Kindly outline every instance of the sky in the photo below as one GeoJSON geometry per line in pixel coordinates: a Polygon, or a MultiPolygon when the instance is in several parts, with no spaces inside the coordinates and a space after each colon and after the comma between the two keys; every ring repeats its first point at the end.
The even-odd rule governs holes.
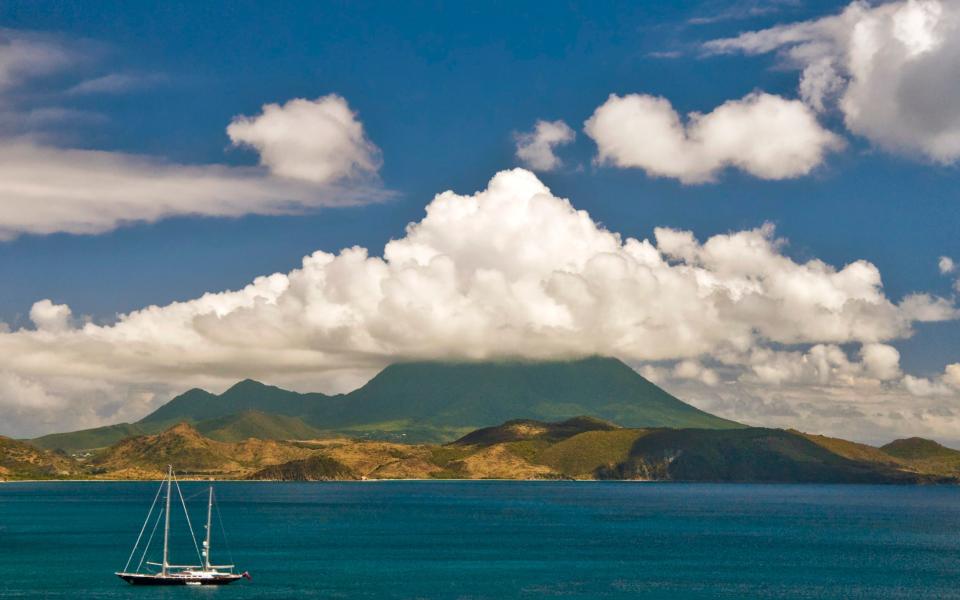
{"type": "Polygon", "coordinates": [[[681,398],[706,410],[753,425],[790,427],[877,443],[915,434],[960,444],[960,78],[960,2],[945,1],[568,3],[126,3],[6,2],[0,5],[0,434],[22,437],[135,420],[192,386],[221,391],[245,376],[302,391],[346,392],[392,362],[419,359],[553,359],[595,354],[616,356],[681,398]]]}

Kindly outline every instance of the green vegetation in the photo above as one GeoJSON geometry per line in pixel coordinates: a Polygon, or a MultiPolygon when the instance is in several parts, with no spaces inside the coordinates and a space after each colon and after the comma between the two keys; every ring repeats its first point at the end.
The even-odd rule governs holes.
{"type": "Polygon", "coordinates": [[[252,474],[249,478],[260,480],[306,481],[348,480],[357,479],[354,473],[347,466],[332,458],[321,455],[317,455],[308,458],[288,462],[283,464],[266,467],[252,474]]]}
{"type": "Polygon", "coordinates": [[[897,440],[881,447],[882,451],[896,458],[918,470],[926,472],[934,472],[960,476],[960,451],[945,447],[932,440],[915,437],[897,440]]]}
{"type": "Polygon", "coordinates": [[[229,442],[237,442],[250,438],[273,440],[282,440],[289,439],[302,440],[318,438],[323,436],[322,432],[304,423],[300,418],[281,415],[273,415],[251,410],[248,410],[237,414],[205,420],[196,424],[195,428],[205,436],[218,441],[229,442]]]}
{"type": "Polygon", "coordinates": [[[31,440],[32,444],[41,448],[52,450],[59,449],[68,452],[73,452],[85,449],[93,449],[105,447],[125,438],[154,432],[148,428],[137,424],[122,423],[113,425],[68,433],[60,433],[47,435],[31,440]]]}
{"type": "Polygon", "coordinates": [[[519,418],[554,422],[584,415],[630,427],[686,427],[728,429],[743,426],[711,415],[678,400],[617,359],[596,357],[578,360],[535,362],[510,361],[490,362],[420,362],[391,365],[362,387],[350,393],[332,396],[317,393],[301,394],[245,379],[219,395],[196,389],[188,390],[137,423],[37,438],[42,447],[72,450],[104,447],[131,435],[155,433],[180,421],[190,423],[220,439],[236,439],[247,432],[263,438],[298,439],[313,431],[315,436],[344,436],[412,443],[445,443],[476,429],[519,418]],[[300,420],[268,423],[261,417],[245,417],[247,424],[225,425],[221,433],[207,421],[227,419],[248,411],[300,420]]]}
{"type": "Polygon", "coordinates": [[[587,431],[560,442],[546,449],[532,460],[548,466],[571,477],[578,478],[592,478],[598,470],[610,469],[628,460],[632,446],[640,436],[645,435],[646,430],[621,429],[612,431],[587,431]]]}
{"type": "Polygon", "coordinates": [[[838,454],[798,433],[776,429],[750,428],[723,432],[707,430],[656,430],[638,438],[631,449],[629,458],[621,464],[597,474],[602,478],[622,479],[642,478],[690,481],[766,482],[825,482],[848,483],[918,482],[935,479],[892,466],[888,460],[879,463],[863,460],[854,460],[838,454]]]}

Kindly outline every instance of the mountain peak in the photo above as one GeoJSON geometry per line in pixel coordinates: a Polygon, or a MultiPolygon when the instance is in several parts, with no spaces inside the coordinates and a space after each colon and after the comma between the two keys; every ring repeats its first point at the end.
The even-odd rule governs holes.
{"type": "Polygon", "coordinates": [[[236,383],[226,390],[222,395],[226,395],[241,392],[257,391],[273,387],[253,379],[247,378],[236,383]]]}

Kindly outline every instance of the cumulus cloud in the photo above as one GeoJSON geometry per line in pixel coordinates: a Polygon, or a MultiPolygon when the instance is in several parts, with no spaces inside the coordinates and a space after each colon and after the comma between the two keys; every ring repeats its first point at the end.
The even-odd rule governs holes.
{"type": "MultiPolygon", "coordinates": [[[[766,386],[871,381],[871,390],[897,375],[898,354],[886,342],[908,336],[922,305],[938,307],[942,300],[916,294],[908,307],[886,297],[877,268],[863,260],[839,268],[817,260],[798,262],[786,256],[772,226],[721,234],[699,242],[690,232],[657,227],[651,239],[622,238],[554,194],[527,170],[499,172],[485,189],[469,196],[444,191],[426,206],[426,215],[375,256],[362,247],[308,255],[297,270],[260,277],[244,288],[120,315],[114,324],[74,323],[64,307],[41,301],[31,313],[38,327],[0,333],[0,354],[6,357],[4,368],[23,380],[56,390],[58,397],[75,397],[69,390],[81,383],[98,391],[79,394],[83,401],[60,412],[62,423],[110,421],[132,413],[130,402],[145,413],[151,400],[196,384],[220,390],[241,377],[254,377],[303,389],[338,391],[357,385],[387,364],[400,360],[436,358],[483,359],[503,357],[554,358],[599,354],[617,356],[636,365],[657,365],[645,372],[719,390],[722,382],[766,386]],[[860,360],[842,357],[841,344],[860,348],[860,360]],[[772,369],[787,370],[784,376],[763,375],[772,369]],[[794,362],[811,365],[794,373],[794,362]],[[737,382],[744,373],[758,376],[737,382]]],[[[37,422],[33,432],[50,426],[37,422]]]]}
{"type": "Polygon", "coordinates": [[[63,332],[69,329],[72,316],[72,312],[68,305],[60,305],[54,304],[49,298],[35,302],[32,306],[29,315],[31,320],[39,331],[58,332],[63,332]]]}
{"type": "Polygon", "coordinates": [[[263,106],[262,113],[254,117],[241,116],[234,119],[227,128],[227,134],[235,145],[253,147],[259,154],[261,164],[278,176],[322,184],[360,175],[376,174],[381,164],[380,151],[365,135],[363,126],[343,97],[332,94],[315,100],[293,99],[282,105],[268,104],[263,106]]]}
{"type": "Polygon", "coordinates": [[[736,168],[763,179],[785,179],[806,175],[823,162],[826,154],[843,146],[840,138],[820,126],[813,111],[802,102],[764,93],[752,93],[739,100],[728,101],[707,114],[691,113],[684,122],[666,98],[635,94],[624,96],[611,95],[585,123],[585,131],[598,145],[597,162],[624,168],[640,168],[655,177],[670,177],[691,184],[713,181],[724,168],[736,168]]]}
{"type": "MultiPolygon", "coordinates": [[[[227,131],[235,143],[250,144],[261,153],[261,161],[266,168],[179,164],[156,158],[115,152],[64,148],[40,141],[37,135],[23,133],[23,127],[56,121],[61,128],[73,126],[83,117],[78,112],[57,107],[18,109],[13,91],[27,79],[62,70],[79,60],[61,41],[0,31],[0,109],[0,124],[13,123],[18,135],[0,136],[0,242],[25,233],[38,234],[61,232],[80,234],[100,233],[131,222],[150,222],[176,215],[225,216],[290,213],[324,207],[379,201],[390,195],[372,178],[357,177],[363,174],[374,175],[379,165],[379,150],[363,136],[363,126],[342,97],[330,95],[314,101],[298,99],[283,105],[267,105],[260,116],[234,118],[227,131]]],[[[90,93],[131,83],[107,78],[81,83],[64,94],[90,93]]]]}
{"type": "Polygon", "coordinates": [[[938,262],[938,266],[940,273],[946,275],[954,272],[956,268],[954,261],[949,257],[945,256],[941,256],[938,262]]]}
{"type": "Polygon", "coordinates": [[[800,89],[802,97],[818,111],[832,105],[840,111],[849,130],[892,152],[919,155],[940,163],[952,163],[960,159],[960,85],[956,74],[960,71],[960,3],[934,0],[905,0],[874,5],[855,1],[838,15],[743,33],[737,37],[707,42],[706,48],[709,52],[759,54],[779,51],[785,64],[801,71],[800,89]]]}
{"type": "Polygon", "coordinates": [[[535,171],[551,171],[560,167],[562,162],[553,151],[557,147],[571,143],[575,138],[575,133],[563,120],[549,121],[537,120],[533,132],[520,133],[515,135],[516,147],[516,156],[524,165],[535,171]]]}

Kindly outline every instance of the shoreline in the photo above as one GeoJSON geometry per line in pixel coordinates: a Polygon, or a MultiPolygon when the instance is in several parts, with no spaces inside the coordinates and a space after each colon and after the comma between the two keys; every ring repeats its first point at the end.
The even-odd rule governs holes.
{"type": "MultiPolygon", "coordinates": [[[[181,483],[222,483],[299,484],[334,484],[405,483],[417,482],[432,483],[558,483],[585,484],[612,484],[616,483],[635,484],[684,484],[707,485],[742,485],[853,486],[930,487],[944,487],[959,486],[960,482],[820,482],[762,481],[712,481],[666,480],[613,479],[606,480],[590,479],[508,479],[498,478],[476,479],[431,479],[427,478],[315,480],[243,479],[181,479],[181,483]]],[[[38,483],[158,483],[166,480],[160,479],[24,479],[20,480],[0,480],[0,488],[5,484],[38,483]]]]}

